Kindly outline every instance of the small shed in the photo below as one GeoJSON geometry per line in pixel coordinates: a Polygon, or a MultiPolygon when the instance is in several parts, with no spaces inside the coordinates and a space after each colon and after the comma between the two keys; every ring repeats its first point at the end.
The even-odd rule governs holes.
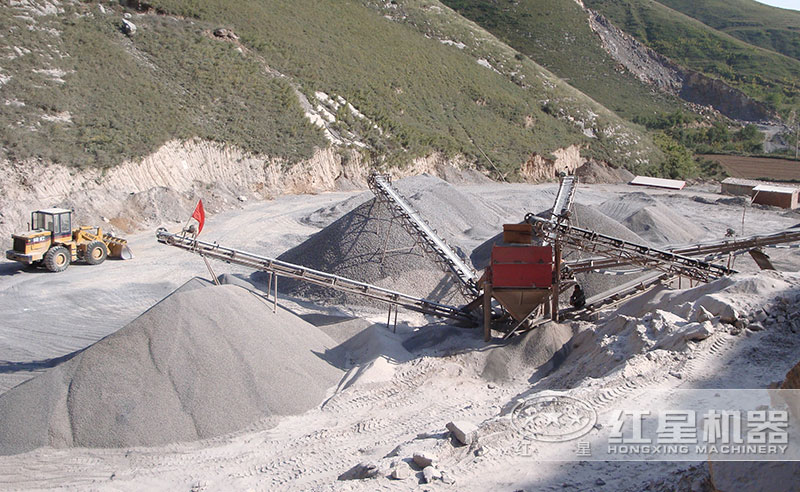
{"type": "Polygon", "coordinates": [[[687,183],[682,180],[678,180],[640,176],[636,176],[633,180],[628,183],[631,185],[635,185],[679,190],[683,189],[687,183]]]}
{"type": "Polygon", "coordinates": [[[738,178],[730,177],[723,180],[721,184],[721,194],[748,196],[752,197],[753,193],[753,189],[757,186],[765,184],[772,184],[762,181],[738,178]]]}
{"type": "Polygon", "coordinates": [[[779,207],[789,209],[793,209],[798,208],[798,198],[800,194],[800,189],[796,188],[768,185],[761,184],[753,188],[753,203],[779,207]]]}

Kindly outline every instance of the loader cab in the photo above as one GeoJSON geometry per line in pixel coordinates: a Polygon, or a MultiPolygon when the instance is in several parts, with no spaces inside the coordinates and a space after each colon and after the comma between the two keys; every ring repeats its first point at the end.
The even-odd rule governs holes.
{"type": "Polygon", "coordinates": [[[72,211],[67,209],[51,208],[32,212],[31,217],[31,229],[38,231],[51,231],[53,241],[65,241],[70,240],[72,235],[71,220],[72,211]]]}

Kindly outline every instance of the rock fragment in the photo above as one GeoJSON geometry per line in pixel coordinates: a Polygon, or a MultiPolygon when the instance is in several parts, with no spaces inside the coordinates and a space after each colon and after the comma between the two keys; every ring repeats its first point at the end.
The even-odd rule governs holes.
{"type": "Polygon", "coordinates": [[[713,319],[713,315],[707,310],[703,306],[699,306],[695,313],[695,321],[701,323],[713,319]]]}
{"type": "Polygon", "coordinates": [[[446,427],[458,441],[465,445],[471,445],[477,441],[477,428],[474,424],[464,421],[451,421],[446,426],[446,427]]]}
{"type": "Polygon", "coordinates": [[[379,473],[379,468],[375,463],[367,462],[362,462],[340,475],[337,479],[342,481],[349,480],[355,480],[375,478],[379,473]]]}
{"type": "Polygon", "coordinates": [[[432,483],[436,479],[441,477],[441,473],[433,466],[428,466],[423,469],[423,483],[432,483]]]}
{"type": "Polygon", "coordinates": [[[390,478],[394,480],[406,480],[411,476],[412,472],[410,467],[406,462],[402,461],[395,466],[390,474],[390,478]]]}
{"type": "Polygon", "coordinates": [[[424,469],[425,468],[432,465],[435,460],[433,456],[427,452],[415,452],[413,455],[413,460],[415,464],[424,469]]]}
{"type": "Polygon", "coordinates": [[[126,19],[123,19],[121,23],[121,29],[123,33],[129,36],[135,34],[137,30],[137,28],[135,24],[130,21],[126,19]]]}

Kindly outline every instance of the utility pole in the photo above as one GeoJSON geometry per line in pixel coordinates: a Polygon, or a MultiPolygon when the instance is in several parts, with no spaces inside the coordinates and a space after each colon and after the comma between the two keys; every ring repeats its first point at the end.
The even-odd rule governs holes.
{"type": "Polygon", "coordinates": [[[795,160],[798,160],[800,157],[800,146],[798,145],[800,142],[800,121],[798,121],[797,114],[796,110],[793,109],[791,113],[791,120],[794,127],[795,132],[796,136],[795,145],[795,160]]]}

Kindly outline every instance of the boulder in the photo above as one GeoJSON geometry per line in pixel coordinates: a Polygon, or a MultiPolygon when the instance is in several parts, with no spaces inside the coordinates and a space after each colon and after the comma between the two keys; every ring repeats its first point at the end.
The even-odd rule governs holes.
{"type": "Polygon", "coordinates": [[[713,319],[714,316],[707,310],[703,306],[699,306],[695,312],[694,317],[696,322],[701,323],[713,319]]]}
{"type": "Polygon", "coordinates": [[[137,29],[136,25],[130,21],[126,19],[123,19],[121,25],[121,29],[123,33],[130,36],[136,33],[137,29]]]}
{"type": "Polygon", "coordinates": [[[415,452],[413,455],[413,460],[416,465],[423,469],[427,467],[432,465],[435,460],[434,456],[427,452],[415,452]]]}
{"type": "Polygon", "coordinates": [[[714,333],[714,328],[711,321],[707,320],[701,323],[687,325],[683,334],[685,341],[698,341],[706,339],[714,333]]]}
{"type": "Polygon", "coordinates": [[[408,479],[411,475],[412,471],[409,465],[406,462],[402,461],[393,468],[391,473],[390,478],[394,480],[404,480],[408,479]]]}
{"type": "Polygon", "coordinates": [[[227,39],[237,40],[240,38],[232,30],[225,28],[219,28],[212,31],[215,37],[227,39]]]}
{"type": "Polygon", "coordinates": [[[423,469],[423,483],[432,483],[436,479],[441,477],[440,473],[434,466],[429,466],[423,469]]]}
{"type": "Polygon", "coordinates": [[[440,473],[440,479],[446,484],[451,485],[455,483],[455,479],[448,473],[446,471],[442,470],[440,473]]]}
{"type": "Polygon", "coordinates": [[[702,297],[697,301],[695,305],[698,309],[703,308],[711,314],[719,317],[721,322],[725,323],[732,324],[739,318],[739,314],[736,309],[728,300],[714,294],[710,294],[702,297]]]}
{"type": "Polygon", "coordinates": [[[477,426],[471,423],[463,421],[452,421],[447,424],[446,427],[458,441],[465,445],[471,445],[477,441],[477,426]]]}

